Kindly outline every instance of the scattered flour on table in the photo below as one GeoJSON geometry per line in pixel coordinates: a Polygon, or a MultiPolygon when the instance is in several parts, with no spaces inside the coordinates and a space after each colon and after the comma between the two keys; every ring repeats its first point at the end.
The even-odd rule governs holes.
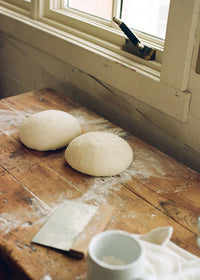
{"type": "Polygon", "coordinates": [[[184,186],[179,186],[175,187],[174,192],[178,192],[187,191],[187,187],[189,186],[185,185],[182,185],[184,186]]]}
{"type": "MultiPolygon", "coordinates": [[[[28,117],[34,114],[34,113],[42,111],[42,107],[41,109],[40,106],[38,110],[34,109],[30,109],[25,112],[23,111],[16,111],[0,109],[1,117],[1,129],[6,132],[7,135],[11,135],[19,131],[19,128],[26,117],[28,117]]],[[[38,107],[37,105],[34,107],[38,107]]]]}
{"type": "Polygon", "coordinates": [[[34,113],[40,112],[44,110],[46,110],[40,106],[35,104],[34,107],[35,108],[30,108],[25,110],[27,111],[20,111],[22,112],[19,111],[23,116],[28,117],[31,115],[36,114],[34,113]]]}
{"type": "MultiPolygon", "coordinates": [[[[103,203],[107,203],[109,194],[113,194],[113,190],[119,191],[122,184],[134,178],[141,178],[148,179],[151,177],[156,177],[163,178],[168,174],[178,174],[182,168],[174,162],[174,165],[171,161],[166,163],[165,158],[162,158],[147,148],[143,147],[137,147],[133,142],[132,147],[134,153],[134,157],[132,162],[128,169],[121,173],[120,175],[108,177],[93,177],[89,178],[89,184],[88,191],[85,192],[81,198],[75,199],[84,202],[88,202],[92,201],[97,204],[103,203]]],[[[65,195],[60,194],[55,205],[51,205],[51,208],[42,204],[42,203],[34,198],[31,198],[29,205],[30,205],[30,211],[24,213],[18,209],[10,213],[4,213],[0,214],[0,231],[7,233],[20,226],[27,227],[30,225],[28,218],[34,217],[34,223],[44,223],[55,207],[65,199],[65,195]]],[[[113,125],[108,121],[102,117],[90,118],[89,119],[87,111],[77,109],[70,112],[77,118],[83,126],[85,131],[91,131],[91,128],[95,127],[95,131],[108,131],[126,139],[130,134],[120,128],[113,125]]],[[[12,117],[4,120],[10,122],[10,126],[19,124],[21,117],[15,119],[15,115],[11,113],[12,117]]],[[[178,187],[174,190],[177,192],[184,190],[186,186],[182,187],[178,187]]],[[[36,112],[29,111],[27,115],[31,114],[36,112]]],[[[7,109],[3,117],[7,118],[6,114],[7,109]]],[[[163,190],[156,191],[160,194],[163,190]]]]}
{"type": "Polygon", "coordinates": [[[52,279],[49,275],[45,275],[44,278],[40,279],[43,280],[52,280],[52,279]]]}
{"type": "MultiPolygon", "coordinates": [[[[179,170],[179,166],[171,164],[166,165],[164,161],[158,156],[154,155],[154,153],[144,148],[139,149],[137,148],[134,152],[134,157],[132,162],[128,169],[116,176],[106,177],[90,177],[88,181],[89,181],[89,185],[88,189],[79,200],[86,203],[92,201],[97,204],[104,203],[108,202],[109,193],[113,195],[113,190],[119,191],[121,187],[121,184],[125,183],[132,179],[137,178],[148,180],[152,177],[160,178],[164,178],[168,174],[178,174],[179,170]]],[[[164,192],[164,190],[158,190],[158,194],[164,192]]],[[[181,190],[178,187],[175,191],[177,192],[181,190]]]]}
{"type": "Polygon", "coordinates": [[[82,275],[80,275],[76,276],[75,280],[80,280],[83,279],[81,280],[85,279],[85,273],[82,275]]]}
{"type": "Polygon", "coordinates": [[[17,114],[17,113],[10,110],[5,110],[1,109],[0,111],[1,115],[1,129],[4,131],[9,135],[10,135],[15,132],[16,132],[16,127],[19,127],[24,118],[20,115],[17,114]]]}
{"type": "MultiPolygon", "coordinates": [[[[164,177],[168,174],[174,173],[178,173],[180,169],[180,165],[177,165],[177,163],[168,162],[165,158],[160,157],[160,155],[156,155],[154,152],[147,148],[143,147],[137,147],[134,143],[131,145],[133,150],[134,156],[132,164],[129,167],[123,174],[124,180],[126,176],[127,179],[137,177],[148,179],[151,177],[160,177],[160,178],[164,177]]],[[[95,131],[105,131],[113,133],[127,140],[130,135],[131,134],[119,127],[115,126],[107,120],[102,117],[94,116],[93,118],[89,118],[88,115],[87,110],[80,109],[76,109],[71,112],[79,121],[83,127],[87,131],[92,131],[95,127],[95,131]]]]}
{"type": "Polygon", "coordinates": [[[109,194],[113,194],[113,190],[118,191],[120,190],[122,184],[128,181],[132,178],[137,177],[149,178],[152,176],[158,176],[158,174],[161,178],[165,174],[162,169],[161,167],[160,171],[158,168],[150,171],[147,168],[142,170],[141,168],[142,166],[141,162],[138,160],[134,161],[134,159],[132,163],[127,170],[116,176],[104,177],[90,177],[89,180],[89,187],[88,191],[85,192],[81,198],[75,199],[82,202],[86,202],[92,201],[96,203],[97,204],[103,203],[107,203],[108,198],[109,194]]]}
{"type": "Polygon", "coordinates": [[[77,110],[73,110],[71,113],[78,119],[80,123],[86,131],[103,131],[112,133],[117,135],[123,138],[125,138],[130,134],[127,132],[123,129],[114,125],[107,120],[102,117],[97,116],[94,119],[88,118],[88,113],[86,112],[84,112],[84,110],[79,109],[77,110]],[[90,129],[94,127],[96,128],[93,130],[90,129]]]}
{"type": "MultiPolygon", "coordinates": [[[[159,177],[164,177],[165,173],[161,166],[159,169],[157,165],[158,163],[155,158],[152,161],[154,164],[152,169],[150,171],[148,168],[148,163],[146,166],[140,158],[135,158],[127,170],[116,176],[104,177],[90,177],[88,181],[89,181],[89,186],[88,190],[84,193],[82,197],[77,199],[81,202],[85,202],[86,203],[92,201],[96,203],[97,204],[106,204],[108,200],[109,194],[113,194],[113,190],[118,191],[120,190],[122,184],[126,182],[127,182],[133,178],[141,178],[148,179],[152,176],[159,177]]],[[[148,156],[147,159],[148,161],[148,156]]]]}
{"type": "Polygon", "coordinates": [[[166,175],[165,170],[164,170],[162,165],[156,158],[150,157],[149,156],[147,153],[146,156],[147,157],[141,158],[141,154],[140,156],[139,153],[136,152],[135,156],[132,163],[125,173],[126,172],[132,177],[142,177],[147,179],[151,177],[163,177],[166,175]]]}
{"type": "Polygon", "coordinates": [[[2,213],[0,216],[0,231],[2,231],[6,234],[8,234],[11,230],[16,228],[20,226],[23,223],[19,220],[16,220],[15,216],[9,213],[2,213]]]}
{"type": "Polygon", "coordinates": [[[118,184],[120,181],[120,176],[114,176],[112,177],[101,177],[89,178],[90,182],[88,191],[85,192],[82,197],[81,197],[75,200],[77,201],[84,202],[86,203],[90,201],[92,201],[96,204],[105,204],[107,203],[107,199],[110,193],[112,193],[113,190],[120,190],[121,186],[118,184]]]}
{"type": "Polygon", "coordinates": [[[8,213],[5,212],[0,214],[0,231],[1,231],[5,234],[7,234],[13,230],[19,227],[24,228],[31,226],[34,224],[42,224],[46,221],[53,210],[37,201],[35,198],[29,198],[29,200],[30,210],[24,211],[24,209],[22,208],[12,209],[14,210],[8,213]]]}
{"type": "Polygon", "coordinates": [[[155,215],[157,214],[152,213],[148,213],[135,211],[133,210],[134,211],[130,211],[127,213],[127,217],[128,216],[134,219],[141,219],[145,216],[146,216],[152,219],[157,216],[155,215]]]}
{"type": "Polygon", "coordinates": [[[40,217],[42,216],[46,216],[47,213],[52,213],[53,210],[43,202],[42,201],[40,202],[36,200],[38,199],[34,198],[31,198],[31,202],[30,205],[32,209],[33,209],[35,214],[40,217]]]}

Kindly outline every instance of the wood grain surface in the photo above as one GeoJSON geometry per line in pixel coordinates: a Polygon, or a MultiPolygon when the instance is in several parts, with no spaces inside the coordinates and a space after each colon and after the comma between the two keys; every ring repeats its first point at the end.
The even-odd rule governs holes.
{"type": "Polygon", "coordinates": [[[106,229],[121,229],[133,233],[145,233],[156,227],[172,225],[173,229],[172,241],[181,247],[200,257],[200,249],[196,246],[197,224],[197,218],[200,213],[200,174],[186,167],[125,131],[52,89],[43,89],[29,92],[0,100],[0,255],[7,265],[1,262],[2,279],[20,279],[50,280],[73,279],[86,279],[86,259],[78,260],[67,253],[30,243],[33,237],[53,212],[55,207],[67,199],[98,205],[102,203],[113,206],[115,211],[106,229]],[[134,158],[130,167],[124,172],[117,176],[109,177],[93,177],[82,174],[72,169],[66,162],[64,158],[65,148],[54,151],[40,152],[26,148],[20,141],[18,132],[23,119],[32,114],[47,109],[56,109],[63,110],[75,116],[80,121],[83,133],[89,131],[109,131],[123,137],[132,147],[134,154],[134,158]]]}

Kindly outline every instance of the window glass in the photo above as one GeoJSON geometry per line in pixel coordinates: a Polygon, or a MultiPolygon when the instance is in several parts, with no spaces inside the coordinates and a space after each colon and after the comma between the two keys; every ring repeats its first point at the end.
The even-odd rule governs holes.
{"type": "Polygon", "coordinates": [[[165,37],[168,15],[170,0],[139,0],[102,0],[64,0],[64,8],[69,8],[83,12],[83,13],[91,15],[111,21],[112,19],[113,13],[112,13],[114,2],[120,7],[119,14],[115,14],[116,17],[120,17],[129,27],[139,31],[159,38],[164,39],[165,37]]]}
{"type": "Polygon", "coordinates": [[[159,38],[164,39],[165,37],[168,15],[170,0],[133,0],[123,0],[121,15],[122,20],[130,27],[134,29],[151,35],[159,38]]]}
{"type": "Polygon", "coordinates": [[[92,15],[109,20],[113,19],[112,18],[112,10],[113,0],[89,0],[65,0],[64,3],[65,8],[70,8],[81,11],[88,14],[92,15]]]}

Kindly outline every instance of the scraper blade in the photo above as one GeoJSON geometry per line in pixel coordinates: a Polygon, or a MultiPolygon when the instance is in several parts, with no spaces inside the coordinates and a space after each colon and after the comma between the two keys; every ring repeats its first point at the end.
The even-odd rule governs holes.
{"type": "Polygon", "coordinates": [[[100,231],[103,230],[110,219],[114,211],[113,207],[105,205],[100,207],[82,203],[66,200],[60,205],[56,209],[54,213],[35,236],[32,240],[32,242],[54,248],[70,252],[74,256],[81,258],[85,257],[87,253],[87,247],[90,240],[88,239],[100,231]],[[84,233],[84,229],[87,230],[87,240],[83,240],[84,233]]]}

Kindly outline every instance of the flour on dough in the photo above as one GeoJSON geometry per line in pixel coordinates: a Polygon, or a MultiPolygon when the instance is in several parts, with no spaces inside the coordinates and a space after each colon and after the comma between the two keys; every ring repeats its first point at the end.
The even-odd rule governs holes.
{"type": "Polygon", "coordinates": [[[71,141],[67,148],[65,152],[65,158],[67,162],[71,167],[80,172],[86,174],[94,176],[113,176],[118,174],[127,169],[132,161],[133,157],[133,152],[130,146],[127,141],[113,133],[101,132],[88,132],[77,137],[71,141]]]}
{"type": "Polygon", "coordinates": [[[23,144],[29,148],[34,149],[40,151],[55,150],[67,146],[71,140],[81,134],[81,128],[78,120],[73,116],[63,111],[57,110],[48,110],[36,113],[27,118],[22,124],[20,128],[19,133],[20,139],[23,144]]]}

